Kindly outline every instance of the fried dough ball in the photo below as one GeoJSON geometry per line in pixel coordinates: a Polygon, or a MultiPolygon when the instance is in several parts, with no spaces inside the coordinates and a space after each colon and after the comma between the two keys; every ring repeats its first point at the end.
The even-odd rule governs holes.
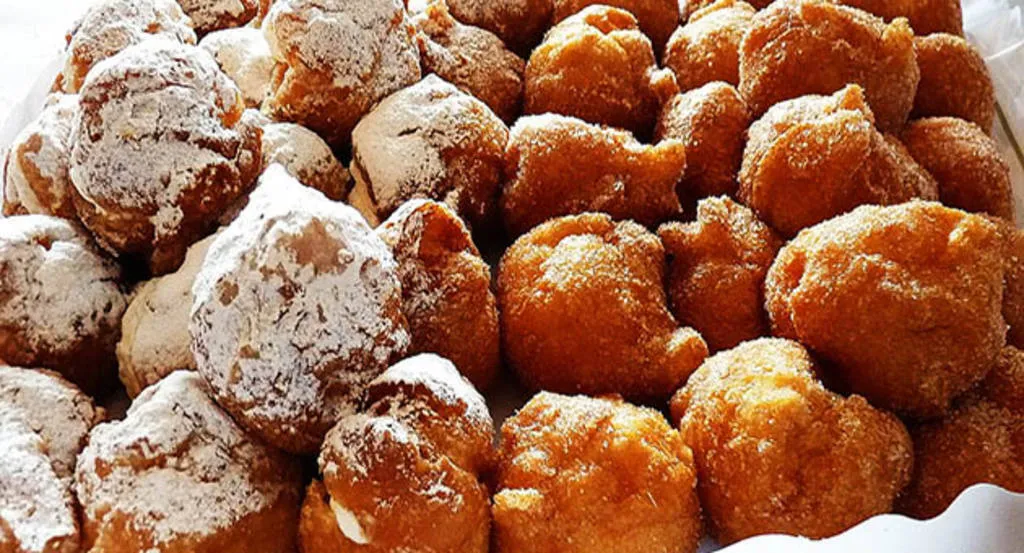
{"type": "Polygon", "coordinates": [[[898,493],[908,482],[912,465],[912,443],[905,427],[895,416],[871,407],[863,397],[854,395],[846,398],[828,391],[815,377],[816,367],[805,349],[798,343],[781,339],[765,338],[744,343],[707,359],[672,399],[671,410],[685,442],[692,448],[697,468],[697,488],[714,537],[726,544],[759,534],[780,533],[819,538],[835,535],[874,515],[889,512],[898,493]]]}
{"type": "Polygon", "coordinates": [[[691,326],[701,334],[712,352],[732,348],[741,342],[769,334],[769,324],[763,305],[763,285],[766,273],[782,244],[778,236],[747,208],[726,197],[702,199],[698,205],[696,221],[689,223],[667,223],[657,231],[669,257],[669,274],[667,285],[672,313],[680,323],[691,326]]]}
{"type": "Polygon", "coordinates": [[[992,129],[996,111],[994,89],[986,63],[977,50],[961,37],[940,33],[914,39],[914,44],[921,77],[914,102],[912,116],[916,118],[936,116],[946,116],[957,117],[975,123],[987,134],[992,129]]]}
{"type": "Polygon", "coordinates": [[[269,95],[275,63],[268,43],[259,29],[248,27],[240,27],[218,31],[208,34],[198,44],[213,56],[224,73],[232,79],[239,88],[247,107],[258,109],[269,95]]]}
{"type": "Polygon", "coordinates": [[[749,4],[740,0],[716,0],[714,3],[695,12],[687,24],[677,29],[672,35],[666,47],[663,62],[672,71],[681,90],[691,90],[716,81],[722,81],[735,86],[739,84],[739,50],[742,38],[750,26],[756,10],[749,4]]]}
{"type": "Polygon", "coordinates": [[[120,319],[127,303],[120,283],[121,272],[118,266],[99,252],[83,229],[68,220],[42,215],[26,215],[0,218],[0,320],[0,359],[12,365],[53,369],[91,394],[107,390],[117,368],[114,351],[119,335],[120,319]]]}
{"type": "Polygon", "coordinates": [[[245,208],[215,239],[195,280],[190,325],[192,349],[199,372],[208,380],[219,403],[246,428],[273,445],[295,453],[317,452],[326,432],[343,415],[352,411],[366,384],[387,367],[390,360],[404,354],[409,342],[408,326],[401,312],[401,291],[392,254],[352,207],[331,201],[313,189],[301,185],[276,164],[267,169],[245,208]]]}
{"type": "Polygon", "coordinates": [[[352,179],[348,170],[339,162],[328,145],[314,132],[300,125],[289,123],[271,123],[263,126],[262,143],[263,166],[268,167],[273,164],[279,164],[300,182],[321,192],[330,199],[340,201],[345,200],[352,185],[352,179]]]}
{"type": "Polygon", "coordinates": [[[260,169],[260,131],[242,118],[244,107],[238,90],[206,52],[195,47],[156,40],[135,45],[96,65],[81,89],[79,114],[74,127],[70,174],[73,185],[75,207],[82,221],[104,247],[123,256],[144,259],[155,276],[173,270],[180,264],[188,247],[215,227],[217,217],[252,185],[260,169]]]}
{"type": "Polygon", "coordinates": [[[588,213],[554,219],[533,229],[508,248],[500,263],[498,285],[504,357],[528,387],[566,393],[616,393],[635,399],[664,399],[676,389],[707,355],[707,346],[696,330],[680,327],[669,311],[664,287],[665,251],[657,237],[633,221],[615,222],[607,214],[588,213]]]}
{"type": "Polygon", "coordinates": [[[328,435],[319,460],[324,482],[314,480],[307,493],[300,525],[300,540],[302,553],[365,552],[447,552],[486,553],[490,534],[489,492],[478,478],[492,463],[493,423],[483,399],[446,359],[427,354],[409,358],[391,367],[369,386],[367,411],[343,418],[328,435]]]}
{"type": "Polygon", "coordinates": [[[54,88],[75,94],[83,84],[88,73],[97,63],[118,53],[130,46],[146,41],[154,36],[186,44],[196,44],[197,38],[190,19],[183,12],[178,2],[174,0],[102,0],[91,5],[81,19],[77,21],[66,37],[67,43],[64,65],[54,88]]]}
{"type": "Polygon", "coordinates": [[[686,163],[684,176],[677,188],[681,200],[687,205],[699,198],[724,194],[735,195],[737,188],[737,174],[741,165],[746,138],[746,132],[750,122],[749,112],[741,96],[732,86],[721,82],[713,82],[674,97],[665,106],[659,118],[655,133],[656,142],[668,139],[676,139],[685,143],[686,163]]]}
{"type": "Polygon", "coordinates": [[[915,34],[921,36],[942,32],[957,35],[963,35],[962,13],[960,0],[839,0],[839,3],[860,9],[889,20],[901,17],[907,18],[915,34]]]}
{"type": "MultiPolygon", "coordinates": [[[[700,10],[712,5],[720,0],[680,0],[680,11],[682,20],[684,25],[692,18],[693,14],[700,10]]],[[[750,0],[745,3],[750,5],[756,10],[760,10],[765,8],[775,0],[750,0]]]]}
{"type": "Polygon", "coordinates": [[[294,553],[301,494],[301,471],[298,461],[248,435],[212,400],[210,387],[200,375],[190,371],[178,371],[144,391],[132,404],[123,420],[96,425],[75,470],[75,490],[82,505],[84,542],[83,550],[95,553],[238,553],[258,551],[268,553],[294,553]]]}
{"type": "Polygon", "coordinates": [[[976,125],[961,119],[943,117],[918,120],[908,125],[902,134],[903,142],[916,161],[934,177],[938,184],[939,198],[944,204],[971,212],[985,213],[1013,221],[1014,217],[1013,193],[1009,165],[999,152],[998,144],[976,125]]]}
{"type": "Polygon", "coordinates": [[[353,132],[353,156],[351,170],[356,182],[354,194],[369,198],[370,208],[359,209],[372,225],[387,217],[406,201],[415,198],[432,199],[445,202],[476,228],[496,227],[497,199],[502,179],[504,149],[508,139],[508,128],[484,103],[435,75],[429,75],[421,81],[386,98],[361,120],[353,132]]]}
{"type": "Polygon", "coordinates": [[[503,223],[509,233],[516,236],[551,218],[590,211],[606,212],[616,219],[631,219],[646,225],[654,225],[678,215],[682,208],[675,187],[684,175],[686,164],[685,144],[676,139],[666,139],[654,145],[642,145],[628,132],[587,123],[579,119],[553,114],[521,117],[511,130],[505,154],[505,182],[500,203],[503,223]]]}
{"type": "Polygon", "coordinates": [[[27,214],[51,215],[68,219],[77,219],[71,198],[69,170],[71,125],[78,111],[78,95],[53,94],[47,99],[47,103],[38,117],[21,130],[8,150],[4,166],[3,211],[4,216],[27,214]]]}
{"type": "Polygon", "coordinates": [[[780,0],[755,15],[740,48],[740,90],[755,116],[760,116],[776,103],[809,94],[830,94],[849,84],[858,84],[863,88],[879,129],[884,132],[897,132],[905,123],[913,105],[915,93],[920,76],[913,46],[913,32],[903,18],[886,25],[881,19],[856,9],[836,5],[830,0],[780,0]]]}
{"type": "Polygon", "coordinates": [[[488,389],[500,369],[498,314],[495,296],[491,290],[491,272],[474,243],[468,229],[455,212],[443,204],[429,200],[411,200],[403,205],[375,231],[391,249],[398,264],[398,275],[402,289],[402,310],[408,322],[411,338],[410,353],[434,352],[448,359],[479,389],[488,389]]]}
{"type": "Polygon", "coordinates": [[[650,40],[640,32],[635,18],[627,11],[600,5],[588,7],[558,24],[547,33],[544,40],[531,54],[525,70],[524,112],[528,114],[556,113],[580,118],[588,122],[622,128],[641,136],[649,136],[657,117],[661,98],[675,93],[676,87],[670,71],[658,68],[650,40]]]}
{"type": "Polygon", "coordinates": [[[498,2],[491,0],[445,0],[452,14],[463,23],[485,29],[495,34],[512,50],[520,55],[527,55],[541,40],[551,23],[553,4],[553,0],[505,0],[498,2]]]}
{"type": "Polygon", "coordinates": [[[977,483],[995,484],[1013,492],[1024,493],[1024,352],[1012,347],[1005,347],[994,367],[978,389],[967,396],[944,418],[911,429],[915,446],[915,468],[913,480],[897,504],[900,511],[916,518],[931,518],[943,512],[963,490],[977,483]]]}
{"type": "Polygon", "coordinates": [[[335,148],[345,148],[350,144],[352,130],[373,105],[394,92],[421,79],[420,61],[414,31],[401,0],[275,0],[262,27],[276,62],[270,97],[265,107],[274,119],[302,124],[316,132],[335,148]]]}
{"type": "Polygon", "coordinates": [[[1005,282],[1002,313],[1009,328],[1007,338],[1007,343],[1019,349],[1024,349],[1024,230],[1018,230],[1008,223],[1004,223],[1003,226],[1006,243],[1005,262],[1005,282]]]}
{"type": "Polygon", "coordinates": [[[584,10],[589,6],[597,4],[604,5],[626,11],[632,14],[638,22],[640,30],[648,37],[656,52],[661,53],[669,39],[680,23],[680,13],[678,0],[554,0],[553,22],[558,23],[584,10]]]}
{"type": "Polygon", "coordinates": [[[864,395],[877,406],[918,418],[943,415],[953,399],[984,378],[1005,342],[1006,325],[1001,314],[1003,281],[1003,244],[997,226],[982,217],[928,202],[917,201],[895,206],[865,206],[804,231],[782,248],[765,280],[766,305],[775,335],[799,340],[829,365],[829,370],[856,393],[864,395]]]}
{"type": "Polygon", "coordinates": [[[599,551],[693,553],[701,536],[700,508],[695,490],[696,478],[693,456],[678,434],[657,411],[631,405],[614,396],[596,398],[569,396],[541,392],[502,425],[497,490],[493,500],[495,553],[579,553],[599,551]]]}
{"type": "Polygon", "coordinates": [[[507,48],[499,37],[486,30],[458,22],[451,14],[445,0],[430,0],[425,10],[412,16],[412,23],[419,33],[417,37],[424,70],[431,72],[484,102],[497,115],[507,123],[511,123],[519,116],[522,106],[525,61],[507,48]]]}
{"type": "Polygon", "coordinates": [[[805,96],[777,104],[750,127],[739,178],[739,199],[754,210],[763,220],[786,237],[792,237],[800,230],[865,204],[891,205],[917,198],[932,200],[939,198],[934,179],[918,165],[900,142],[892,136],[880,134],[873,126],[874,118],[859,86],[851,85],[830,96],[805,96]]]}
{"type": "Polygon", "coordinates": [[[241,27],[256,18],[265,0],[177,0],[185,13],[191,20],[197,34],[205,35],[214,31],[236,27],[241,27]]]}

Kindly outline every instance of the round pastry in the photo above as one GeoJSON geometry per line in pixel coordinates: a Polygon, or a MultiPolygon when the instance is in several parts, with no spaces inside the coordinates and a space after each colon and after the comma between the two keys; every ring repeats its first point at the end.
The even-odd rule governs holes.
{"type": "Polygon", "coordinates": [[[1007,343],[1019,349],[1024,349],[1024,230],[1018,230],[1009,223],[1003,223],[1006,250],[1005,255],[1005,282],[1002,313],[1009,328],[1007,336],[1007,343]]]}
{"type": "Polygon", "coordinates": [[[915,467],[913,479],[898,503],[899,511],[917,518],[931,518],[943,512],[963,490],[977,483],[991,483],[1013,492],[1024,493],[1024,352],[1012,347],[1005,347],[994,367],[978,389],[967,396],[943,419],[912,427],[915,449],[915,467]]]}
{"type": "Polygon", "coordinates": [[[197,39],[190,20],[175,0],[100,0],[92,5],[68,33],[64,66],[57,78],[56,88],[69,93],[76,93],[83,84],[88,73],[97,63],[118,53],[128,47],[145,41],[154,36],[187,44],[195,44],[197,39]]]}
{"type": "Polygon", "coordinates": [[[123,420],[97,425],[90,434],[88,445],[82,453],[75,471],[75,489],[82,508],[85,551],[110,553],[241,553],[245,552],[294,553],[301,488],[301,471],[298,461],[250,437],[210,397],[211,390],[202,377],[191,371],[178,371],[143,392],[132,404],[123,420]]]}
{"type": "MultiPolygon", "coordinates": [[[[693,14],[700,10],[715,4],[719,0],[680,0],[680,11],[684,25],[692,18],[693,14]]],[[[750,0],[746,2],[756,10],[761,10],[769,6],[775,0],[750,0]]]]}
{"type": "Polygon", "coordinates": [[[502,425],[497,487],[493,500],[495,553],[580,553],[596,551],[694,553],[701,535],[700,508],[695,490],[696,472],[691,451],[658,411],[633,406],[614,396],[599,398],[560,395],[543,392],[537,395],[502,425]]]}
{"type": "Polygon", "coordinates": [[[912,463],[912,444],[906,429],[894,415],[872,408],[862,396],[844,397],[829,391],[815,378],[816,367],[804,347],[789,340],[765,338],[745,343],[707,359],[672,400],[671,409],[686,443],[692,448],[697,468],[697,488],[710,525],[711,534],[724,545],[759,534],[780,533],[819,538],[835,535],[872,516],[890,511],[896,496],[909,480],[912,463]]]}
{"type": "Polygon", "coordinates": [[[992,129],[996,111],[994,89],[985,61],[974,47],[961,37],[942,33],[915,38],[914,45],[921,76],[914,102],[912,117],[950,116],[957,117],[975,123],[987,134],[992,129]]]}
{"type": "Polygon", "coordinates": [[[201,36],[214,31],[245,25],[255,18],[266,0],[177,0],[185,14],[189,16],[196,32],[201,36]]]}
{"type": "Polygon", "coordinates": [[[860,10],[837,5],[830,0],[780,0],[755,15],[740,47],[740,91],[757,118],[777,102],[809,94],[830,94],[849,84],[858,84],[863,88],[879,129],[884,132],[897,132],[905,123],[913,105],[916,88],[920,77],[913,45],[913,32],[903,18],[887,24],[881,19],[860,10]]]}
{"type": "Polygon", "coordinates": [[[663,51],[670,36],[680,24],[679,0],[554,0],[553,21],[558,23],[582,11],[592,5],[599,4],[623,10],[632,14],[639,23],[639,27],[652,43],[654,48],[659,54],[663,51]]]}
{"type": "Polygon", "coordinates": [[[113,377],[116,366],[114,349],[119,336],[119,324],[127,303],[119,282],[121,274],[118,266],[99,252],[82,229],[70,221],[42,215],[26,215],[0,219],[0,283],[4,293],[0,301],[0,359],[12,365],[49,368],[59,372],[91,395],[106,389],[113,377]]]}
{"type": "Polygon", "coordinates": [[[963,35],[962,12],[960,0],[840,0],[839,3],[849,6],[858,8],[889,20],[901,17],[907,18],[916,35],[923,36],[935,33],[950,33],[956,35],[963,35]]]}
{"type": "Polygon", "coordinates": [[[268,43],[259,29],[248,27],[242,27],[216,31],[207,35],[198,44],[213,56],[224,73],[234,81],[239,88],[246,106],[258,109],[269,95],[275,63],[268,43]]]}
{"type": "Polygon", "coordinates": [[[640,32],[635,18],[625,10],[599,5],[588,7],[553,27],[530,56],[525,71],[524,112],[530,114],[556,113],[577,117],[589,122],[627,129],[640,136],[649,136],[657,117],[661,98],[671,96],[677,89],[670,71],[658,68],[650,40],[640,32]]]}
{"type": "Polygon", "coordinates": [[[851,85],[830,96],[806,96],[778,103],[750,127],[739,178],[739,199],[754,210],[763,220],[785,237],[792,237],[800,230],[865,204],[891,205],[917,198],[933,200],[938,198],[935,180],[920,167],[897,139],[877,131],[873,125],[875,120],[859,86],[851,85]]]}
{"type": "Polygon", "coordinates": [[[21,131],[10,146],[4,166],[3,214],[7,216],[22,214],[35,214],[50,215],[70,219],[76,218],[70,190],[71,184],[69,174],[71,126],[78,109],[78,97],[74,95],[53,94],[47,99],[47,103],[40,115],[21,131]]]}
{"type": "Polygon", "coordinates": [[[194,284],[190,327],[192,349],[199,372],[209,381],[218,402],[242,425],[273,445],[295,453],[317,452],[328,429],[344,414],[352,411],[365,385],[407,349],[409,337],[406,321],[401,312],[401,291],[393,256],[355,210],[302,185],[276,164],[267,169],[243,211],[214,240],[194,284]]]}
{"type": "Polygon", "coordinates": [[[300,125],[289,123],[271,123],[263,126],[262,143],[263,166],[268,167],[275,163],[282,165],[284,169],[302,183],[321,192],[330,199],[340,201],[345,200],[352,185],[351,175],[337,159],[328,145],[314,132],[300,125]]]}
{"type": "Polygon", "coordinates": [[[453,18],[444,0],[430,0],[423,11],[412,17],[412,23],[419,33],[417,37],[424,71],[432,72],[482,101],[507,123],[513,122],[521,113],[525,61],[506,48],[500,38],[488,31],[477,27],[462,24],[453,18]]]}
{"type": "Polygon", "coordinates": [[[768,319],[763,306],[763,287],[765,276],[783,241],[747,208],[726,197],[702,199],[698,205],[696,221],[688,223],[667,223],[657,231],[669,258],[669,273],[667,284],[672,313],[680,323],[691,326],[701,334],[711,351],[730,349],[743,341],[769,335],[768,319]]]}
{"type": "Polygon", "coordinates": [[[747,129],[750,124],[749,112],[744,101],[734,87],[722,82],[713,82],[672,98],[664,107],[655,130],[655,141],[659,142],[667,139],[677,139],[685,144],[686,162],[685,173],[677,188],[680,198],[689,209],[697,199],[722,194],[735,195],[737,188],[737,176],[743,157],[747,129]]]}
{"type": "Polygon", "coordinates": [[[277,64],[266,109],[275,119],[299,123],[318,133],[334,148],[343,148],[349,145],[353,128],[375,103],[394,92],[421,79],[420,61],[415,36],[401,0],[276,0],[264,22],[263,30],[277,64]]]}
{"type": "Polygon", "coordinates": [[[307,493],[300,525],[300,539],[303,553],[328,553],[355,550],[370,552],[419,551],[486,553],[490,534],[490,506],[488,488],[479,481],[481,471],[489,469],[492,460],[493,424],[482,397],[462,378],[452,364],[435,355],[420,355],[395,364],[369,386],[367,411],[345,417],[329,432],[319,459],[324,482],[314,480],[307,493]]]}
{"type": "Polygon", "coordinates": [[[902,139],[913,158],[936,179],[938,186],[939,198],[944,204],[971,212],[985,213],[1013,221],[1014,217],[1013,191],[1009,165],[999,152],[999,145],[978,126],[967,121],[950,117],[920,119],[909,124],[902,134],[902,139]]]}
{"type": "Polygon", "coordinates": [[[443,204],[429,200],[411,200],[403,205],[375,231],[391,249],[398,264],[398,275],[402,290],[402,310],[408,322],[411,337],[410,352],[434,352],[450,360],[479,390],[488,388],[497,375],[501,363],[496,299],[491,290],[491,272],[489,266],[484,262],[465,225],[452,210],[443,204]]]}
{"type": "Polygon", "coordinates": [[[463,23],[485,29],[495,34],[512,50],[521,55],[527,55],[541,40],[551,23],[553,5],[552,0],[505,0],[497,3],[492,0],[445,0],[452,14],[463,23]]]}
{"type": "Polygon", "coordinates": [[[176,370],[197,368],[190,348],[189,317],[193,302],[192,287],[208,250],[216,235],[212,235],[189,247],[184,263],[175,272],[141,283],[136,289],[121,321],[121,337],[116,349],[120,379],[130,397],[135,397],[143,390],[176,370]]]}
{"type": "Polygon", "coordinates": [[[143,258],[155,276],[174,270],[182,261],[187,247],[214,228],[218,216],[253,183],[260,167],[260,129],[247,124],[239,91],[204,50],[157,39],[133,46],[95,66],[81,90],[81,109],[72,133],[73,146],[70,172],[74,190],[74,203],[83,223],[105,247],[123,256],[143,258]]]}
{"type": "Polygon", "coordinates": [[[691,90],[716,81],[722,81],[735,86],[739,84],[739,51],[741,40],[749,27],[756,10],[749,4],[741,0],[716,0],[714,3],[693,13],[687,24],[677,29],[672,35],[666,47],[663,62],[672,71],[681,90],[691,90]]]}
{"type": "Polygon", "coordinates": [[[104,417],[104,411],[94,405],[92,400],[72,384],[55,372],[6,366],[0,366],[0,405],[4,411],[17,412],[32,431],[39,435],[57,477],[70,481],[73,474],[77,457],[85,445],[90,429],[104,417]]]}
{"type": "Polygon", "coordinates": [[[929,202],[912,202],[890,207],[865,206],[804,231],[783,247],[765,278],[766,305],[775,334],[801,341],[826,363],[830,373],[877,406],[919,418],[943,415],[953,399],[984,378],[1005,342],[1006,325],[1001,314],[1004,265],[1002,240],[997,226],[984,218],[929,202]]]}
{"type": "Polygon", "coordinates": [[[505,154],[505,181],[500,202],[503,224],[511,235],[516,236],[551,218],[590,211],[606,212],[616,219],[631,219],[646,225],[655,225],[679,214],[682,208],[675,188],[683,177],[686,164],[685,144],[670,138],[653,145],[640,144],[629,132],[588,123],[575,118],[552,114],[521,117],[511,130],[505,154]]]}
{"type": "Polygon", "coordinates": [[[698,333],[689,328],[680,328],[669,311],[664,286],[665,252],[658,238],[633,221],[615,222],[606,214],[589,213],[552,219],[519,238],[504,254],[499,268],[498,287],[504,356],[524,384],[532,388],[567,393],[617,393],[635,399],[663,399],[673,392],[705,358],[708,348],[698,333]]]}
{"type": "Polygon", "coordinates": [[[495,226],[496,202],[502,178],[503,155],[509,132],[503,122],[483,103],[433,74],[421,81],[386,98],[359,122],[352,134],[353,148],[352,172],[360,195],[369,198],[371,205],[365,216],[373,225],[388,216],[404,202],[413,198],[434,199],[448,204],[472,225],[483,228],[495,226]]]}

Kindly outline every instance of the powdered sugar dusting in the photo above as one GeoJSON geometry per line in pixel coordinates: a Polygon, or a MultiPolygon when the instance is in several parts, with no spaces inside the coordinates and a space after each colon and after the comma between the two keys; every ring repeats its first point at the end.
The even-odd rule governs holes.
{"type": "MultiPolygon", "coordinates": [[[[448,360],[435,354],[426,353],[402,360],[391,367],[372,382],[369,387],[384,386],[406,387],[427,391],[432,399],[457,410],[463,410],[463,416],[467,417],[472,425],[494,426],[483,396],[459,372],[455,365],[448,360]]],[[[416,403],[417,399],[406,395],[401,398],[394,398],[393,405],[403,406],[416,403]]],[[[392,413],[397,418],[401,418],[400,413],[392,413]]]]}
{"type": "Polygon", "coordinates": [[[213,55],[222,70],[237,84],[243,95],[246,105],[250,107],[259,107],[270,91],[270,83],[275,63],[268,43],[259,29],[248,27],[239,27],[214,32],[206,35],[198,45],[213,55]]]}
{"type": "Polygon", "coordinates": [[[289,123],[272,123],[263,127],[263,162],[265,167],[276,163],[281,164],[287,171],[302,183],[315,188],[334,200],[341,200],[346,196],[351,178],[348,172],[336,158],[328,145],[314,132],[300,125],[289,123]]]}
{"type": "Polygon", "coordinates": [[[53,94],[48,100],[47,105],[38,117],[19,133],[11,147],[11,161],[5,174],[4,213],[22,211],[32,214],[49,214],[65,217],[74,217],[74,209],[69,195],[70,180],[68,172],[70,153],[70,139],[71,125],[78,108],[78,99],[76,95],[53,94]]]}
{"type": "Polygon", "coordinates": [[[244,24],[257,15],[258,6],[256,0],[177,0],[183,10],[190,18],[196,30],[201,33],[208,32],[228,27],[236,27],[244,24]]]}

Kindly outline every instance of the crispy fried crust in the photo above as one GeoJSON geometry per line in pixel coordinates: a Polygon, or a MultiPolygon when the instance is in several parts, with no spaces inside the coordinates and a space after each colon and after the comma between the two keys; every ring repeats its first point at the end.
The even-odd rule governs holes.
{"type": "Polygon", "coordinates": [[[673,71],[681,90],[690,90],[715,81],[724,81],[736,87],[739,83],[739,48],[743,36],[749,27],[756,10],[749,4],[740,0],[718,0],[694,13],[687,24],[677,29],[672,35],[666,47],[663,60],[664,65],[673,71]]]}
{"type": "Polygon", "coordinates": [[[993,84],[986,63],[977,50],[961,37],[942,33],[915,38],[914,43],[921,79],[917,89],[911,116],[915,118],[942,116],[957,117],[975,123],[986,133],[991,131],[995,116],[995,100],[993,84]]]}
{"type": "Polygon", "coordinates": [[[677,0],[554,0],[554,21],[559,22],[581,11],[588,6],[596,4],[602,4],[630,12],[638,20],[640,29],[647,35],[654,46],[656,52],[661,53],[669,37],[680,23],[680,12],[677,0]]]}
{"type": "Polygon", "coordinates": [[[963,36],[962,12],[959,0],[841,0],[837,3],[858,8],[889,20],[901,17],[907,18],[915,34],[919,36],[923,36],[935,33],[949,33],[963,36]]]}

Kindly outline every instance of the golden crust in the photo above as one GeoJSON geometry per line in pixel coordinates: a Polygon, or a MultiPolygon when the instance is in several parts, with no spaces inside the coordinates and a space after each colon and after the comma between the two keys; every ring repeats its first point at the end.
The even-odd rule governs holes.
{"type": "Polygon", "coordinates": [[[678,0],[554,0],[554,22],[559,22],[581,11],[591,5],[600,4],[630,12],[638,21],[640,30],[647,35],[652,43],[656,52],[661,53],[670,36],[680,23],[680,14],[678,0]]]}
{"type": "Polygon", "coordinates": [[[921,78],[917,91],[911,116],[915,118],[938,116],[948,116],[957,117],[975,123],[986,133],[991,132],[996,110],[993,84],[984,60],[975,48],[961,37],[942,33],[915,38],[914,45],[921,78]]]}
{"type": "Polygon", "coordinates": [[[677,29],[672,35],[666,47],[663,62],[674,74],[681,90],[690,90],[715,81],[722,81],[737,87],[739,83],[739,48],[743,37],[750,25],[756,10],[749,4],[740,0],[718,0],[694,13],[687,24],[677,29]]]}
{"type": "Polygon", "coordinates": [[[891,20],[902,17],[908,19],[915,34],[919,36],[923,36],[935,33],[949,33],[963,36],[962,12],[959,0],[840,0],[838,3],[863,10],[886,19],[891,20]]]}
{"type": "Polygon", "coordinates": [[[506,0],[495,2],[491,0],[446,0],[451,12],[456,18],[464,23],[485,29],[495,34],[513,51],[520,55],[527,55],[541,40],[551,24],[553,5],[552,0],[506,0]]]}
{"type": "Polygon", "coordinates": [[[1008,344],[1024,350],[1024,231],[1016,229],[1011,224],[1003,222],[1002,226],[1006,240],[1005,265],[1005,282],[1002,311],[1009,328],[1007,339],[1008,344]]]}
{"type": "Polygon", "coordinates": [[[77,219],[70,191],[71,185],[69,170],[71,146],[71,127],[78,110],[78,97],[74,95],[53,94],[47,100],[47,104],[40,115],[20,132],[8,150],[3,169],[3,214],[7,216],[23,214],[46,214],[68,219],[77,219]]]}

